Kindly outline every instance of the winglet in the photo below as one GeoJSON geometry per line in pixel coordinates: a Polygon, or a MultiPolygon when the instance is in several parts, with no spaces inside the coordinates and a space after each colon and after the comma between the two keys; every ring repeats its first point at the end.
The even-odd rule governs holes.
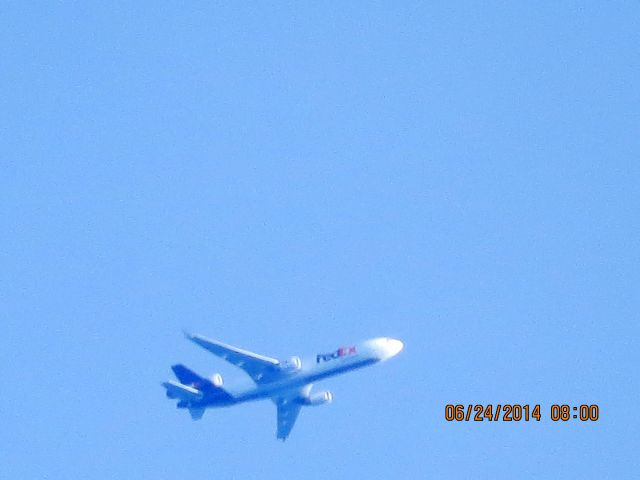
{"type": "Polygon", "coordinates": [[[185,338],[191,340],[193,337],[190,332],[185,329],[182,329],[183,334],[185,338]]]}

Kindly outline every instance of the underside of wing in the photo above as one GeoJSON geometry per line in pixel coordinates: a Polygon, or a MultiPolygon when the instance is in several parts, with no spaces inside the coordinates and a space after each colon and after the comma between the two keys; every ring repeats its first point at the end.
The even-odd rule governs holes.
{"type": "Polygon", "coordinates": [[[289,391],[280,396],[272,398],[277,408],[277,438],[284,441],[289,435],[294,426],[302,406],[302,398],[308,396],[313,384],[307,384],[300,387],[296,388],[289,391]]]}
{"type": "Polygon", "coordinates": [[[301,408],[301,403],[291,400],[282,400],[277,403],[277,438],[284,441],[289,435],[294,426],[301,408]]]}
{"type": "Polygon", "coordinates": [[[214,340],[208,339],[202,336],[185,333],[186,337],[193,342],[217,356],[246,371],[256,383],[260,383],[270,381],[280,373],[279,364],[281,363],[276,359],[254,353],[214,340]]]}

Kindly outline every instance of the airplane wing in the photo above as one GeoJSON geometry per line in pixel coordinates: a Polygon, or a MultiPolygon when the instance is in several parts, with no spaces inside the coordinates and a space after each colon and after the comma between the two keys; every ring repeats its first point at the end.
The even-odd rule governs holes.
{"type": "Polygon", "coordinates": [[[277,439],[286,440],[295,424],[302,405],[294,400],[282,400],[277,402],[277,439]]]}
{"type": "Polygon", "coordinates": [[[272,380],[274,376],[278,375],[280,362],[276,359],[254,353],[214,340],[208,339],[199,335],[192,335],[185,332],[186,338],[219,357],[237,366],[245,371],[256,383],[260,383],[272,380]]]}
{"type": "Polygon", "coordinates": [[[308,383],[301,388],[291,391],[288,395],[273,398],[277,408],[277,439],[286,440],[294,426],[302,406],[300,398],[308,395],[313,385],[308,383]]]}

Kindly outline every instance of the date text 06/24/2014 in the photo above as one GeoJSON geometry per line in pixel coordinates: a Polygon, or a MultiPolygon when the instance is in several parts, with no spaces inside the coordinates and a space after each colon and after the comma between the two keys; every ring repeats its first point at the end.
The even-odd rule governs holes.
{"type": "MultiPolygon", "coordinates": [[[[544,417],[542,408],[540,404],[466,404],[446,404],[445,409],[445,421],[473,421],[477,422],[490,421],[502,421],[506,422],[519,421],[541,421],[544,417]]],[[[559,421],[566,422],[572,420],[587,422],[591,421],[596,422],[599,418],[599,406],[594,404],[571,405],[567,404],[552,404],[549,410],[549,418],[553,421],[559,421]]]]}

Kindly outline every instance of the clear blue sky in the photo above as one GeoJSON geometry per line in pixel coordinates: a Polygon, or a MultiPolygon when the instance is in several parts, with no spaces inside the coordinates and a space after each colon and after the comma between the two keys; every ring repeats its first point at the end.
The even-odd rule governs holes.
{"type": "Polygon", "coordinates": [[[2,6],[0,189],[0,371],[2,382],[0,477],[22,479],[281,478],[633,478],[639,470],[638,373],[640,226],[640,8],[636,2],[414,2],[352,2],[166,3],[19,2],[2,6]],[[275,357],[326,350],[373,336],[388,335],[404,339],[406,350],[391,362],[321,384],[335,393],[333,405],[303,411],[288,442],[275,441],[275,408],[268,401],[208,413],[196,423],[164,397],[160,382],[170,377],[170,364],[181,361],[206,374],[243,375],[182,339],[182,327],[275,357]],[[543,404],[541,423],[446,423],[443,416],[446,403],[511,403],[543,404]],[[552,403],[599,403],[602,419],[594,424],[550,422],[548,409],[552,403]]]}

